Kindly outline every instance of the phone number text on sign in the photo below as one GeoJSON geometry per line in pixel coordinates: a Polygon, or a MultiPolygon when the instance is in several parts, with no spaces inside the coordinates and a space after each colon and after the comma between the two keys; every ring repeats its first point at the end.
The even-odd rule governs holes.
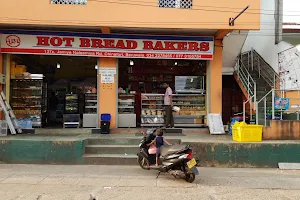
{"type": "Polygon", "coordinates": [[[106,83],[107,84],[114,83],[114,74],[101,74],[101,83],[106,83]]]}

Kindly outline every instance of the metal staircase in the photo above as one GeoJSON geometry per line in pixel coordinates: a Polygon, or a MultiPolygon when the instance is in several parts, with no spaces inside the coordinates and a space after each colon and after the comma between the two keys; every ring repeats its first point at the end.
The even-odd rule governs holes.
{"type": "Polygon", "coordinates": [[[272,114],[272,119],[274,119],[274,100],[274,96],[281,96],[281,95],[271,91],[276,91],[280,86],[280,79],[278,74],[274,70],[255,50],[252,50],[247,52],[240,54],[238,58],[235,67],[235,77],[247,99],[244,103],[243,110],[245,121],[246,104],[250,104],[250,115],[252,118],[252,111],[255,111],[256,121],[257,124],[267,125],[267,116],[272,114]]]}
{"type": "Polygon", "coordinates": [[[242,91],[247,99],[243,104],[243,118],[245,122],[246,107],[246,103],[250,105],[250,116],[252,120],[252,111],[254,111],[256,110],[255,106],[256,98],[256,83],[249,72],[247,68],[240,58],[240,56],[237,60],[235,67],[235,71],[234,75],[236,80],[242,91]]]}

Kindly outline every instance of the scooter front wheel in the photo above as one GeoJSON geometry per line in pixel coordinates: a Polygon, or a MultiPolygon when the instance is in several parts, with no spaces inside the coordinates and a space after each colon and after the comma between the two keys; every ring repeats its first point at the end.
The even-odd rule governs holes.
{"type": "Polygon", "coordinates": [[[188,173],[186,173],[185,176],[185,180],[189,183],[190,183],[194,182],[195,178],[195,174],[192,172],[188,173]]]}
{"type": "Polygon", "coordinates": [[[137,162],[138,160],[138,163],[142,169],[149,170],[150,170],[149,165],[149,164],[148,160],[143,157],[142,155],[138,155],[137,162]]]}

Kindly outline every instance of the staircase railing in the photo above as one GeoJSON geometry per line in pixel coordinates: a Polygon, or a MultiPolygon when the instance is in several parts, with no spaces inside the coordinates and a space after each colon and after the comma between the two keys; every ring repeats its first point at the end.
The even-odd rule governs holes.
{"type": "Polygon", "coordinates": [[[253,69],[257,71],[259,75],[259,77],[261,77],[265,80],[268,85],[274,89],[279,89],[280,85],[280,81],[281,81],[279,76],[276,72],[261,56],[253,49],[251,51],[252,66],[254,66],[254,63],[257,62],[257,66],[252,68],[253,71],[253,69]]]}
{"type": "Polygon", "coordinates": [[[254,95],[252,96],[251,97],[246,100],[248,101],[244,101],[243,104],[243,120],[245,123],[246,117],[246,112],[245,114],[246,108],[247,103],[251,104],[250,105],[250,120],[252,120],[252,108],[253,110],[252,106],[252,102],[254,102],[256,101],[253,101],[254,97],[254,95]]]}
{"type": "Polygon", "coordinates": [[[243,117],[245,121],[245,116],[246,104],[249,103],[250,105],[250,117],[252,120],[252,109],[256,110],[255,106],[256,98],[256,83],[252,77],[244,64],[241,59],[237,59],[237,61],[235,67],[235,71],[237,75],[237,76],[245,88],[248,95],[247,99],[243,104],[243,110],[244,115],[243,117]],[[254,104],[254,109],[253,106],[253,102],[254,104]]]}
{"type": "Polygon", "coordinates": [[[287,98],[286,93],[291,91],[296,92],[293,90],[289,90],[271,89],[266,95],[256,102],[256,109],[257,107],[256,114],[256,124],[260,124],[266,126],[267,126],[267,121],[270,120],[275,120],[273,119],[282,120],[283,118],[283,113],[290,114],[296,114],[297,116],[297,120],[300,120],[300,90],[298,90],[298,93],[292,97],[289,97],[289,102],[286,106],[276,104],[277,108],[277,110],[275,110],[275,99],[278,98],[287,98]],[[271,94],[271,102],[272,102],[271,107],[267,105],[267,103],[270,99],[268,101],[268,98],[271,94]],[[259,102],[260,103],[262,102],[265,104],[261,107],[259,106],[259,102]],[[263,113],[263,117],[259,117],[259,114],[261,114],[263,113]],[[267,110],[268,106],[271,111],[271,113],[267,110]],[[280,114],[280,116],[278,116],[278,111],[280,114]],[[261,123],[260,119],[264,121],[261,123]],[[260,110],[263,109],[263,112],[260,110]]]}
{"type": "MultiPolygon", "coordinates": [[[[245,113],[246,107],[246,103],[250,103],[250,115],[252,118],[252,102],[254,102],[254,107],[256,119],[256,124],[260,124],[266,126],[267,126],[267,119],[276,119],[275,112],[275,98],[279,97],[283,98],[285,93],[285,92],[280,89],[282,82],[277,72],[253,49],[250,51],[241,53],[238,59],[235,70],[239,78],[246,89],[248,94],[248,98],[243,104],[243,112],[245,113]],[[257,100],[256,97],[256,83],[254,79],[250,76],[250,70],[258,72],[258,77],[263,79],[272,89],[264,95],[261,99],[257,100]],[[258,105],[263,102],[263,106],[258,105]],[[270,101],[272,101],[272,106],[271,108],[270,101]],[[265,116],[258,116],[263,114],[265,116]]],[[[300,112],[300,94],[299,96],[299,111],[298,116],[300,112]]],[[[243,117],[245,121],[245,119],[245,115],[243,117]]]]}
{"type": "Polygon", "coordinates": [[[266,126],[267,126],[267,98],[271,93],[272,95],[272,119],[276,118],[275,117],[275,109],[274,111],[275,107],[274,108],[275,101],[274,103],[275,97],[275,90],[273,89],[271,89],[268,93],[259,100],[256,103],[256,109],[257,107],[256,114],[256,124],[260,124],[259,121],[260,118],[259,117],[260,110],[259,103],[264,102],[263,108],[264,112],[263,111],[264,115],[263,118],[264,122],[263,125],[266,126]]]}
{"type": "Polygon", "coordinates": [[[243,63],[239,58],[235,67],[235,71],[238,77],[242,83],[246,90],[249,98],[254,95],[256,95],[256,83],[252,77],[243,63]]]}

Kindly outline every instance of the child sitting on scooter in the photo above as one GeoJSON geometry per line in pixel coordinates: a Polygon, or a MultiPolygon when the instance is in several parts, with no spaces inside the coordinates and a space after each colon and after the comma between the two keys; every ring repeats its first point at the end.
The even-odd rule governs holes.
{"type": "Polygon", "coordinates": [[[161,129],[157,129],[156,132],[156,136],[154,140],[150,143],[147,145],[149,146],[155,143],[156,149],[156,166],[160,165],[159,164],[159,161],[161,146],[165,145],[163,144],[165,143],[169,145],[172,145],[168,142],[167,141],[163,136],[163,131],[161,129]]]}

